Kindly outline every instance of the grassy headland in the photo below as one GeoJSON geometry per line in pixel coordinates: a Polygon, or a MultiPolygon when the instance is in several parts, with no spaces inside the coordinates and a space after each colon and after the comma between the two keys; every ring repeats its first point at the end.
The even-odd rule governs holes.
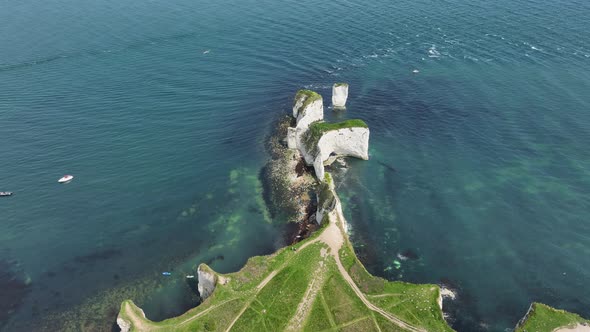
{"type": "Polygon", "coordinates": [[[391,282],[371,276],[357,259],[343,229],[344,221],[338,199],[333,189],[323,188],[332,194],[336,202],[323,227],[308,239],[294,245],[281,249],[272,255],[251,258],[240,272],[218,275],[218,283],[214,293],[199,306],[178,317],[158,322],[151,322],[131,300],[123,302],[119,317],[129,323],[133,331],[157,330],[170,331],[278,331],[286,330],[299,331],[452,331],[443,318],[438,302],[440,291],[437,285],[418,285],[402,282],[391,282]]]}
{"type": "Polygon", "coordinates": [[[554,331],[560,328],[573,327],[579,324],[585,324],[590,325],[590,321],[583,318],[576,314],[562,310],[556,309],[540,303],[533,303],[524,319],[518,325],[515,330],[515,332],[549,332],[554,331]]]}

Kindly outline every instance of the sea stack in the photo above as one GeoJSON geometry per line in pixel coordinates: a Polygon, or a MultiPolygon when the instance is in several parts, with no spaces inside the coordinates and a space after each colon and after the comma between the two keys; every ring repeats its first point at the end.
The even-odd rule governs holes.
{"type": "Polygon", "coordinates": [[[346,100],[347,102],[348,93],[348,89],[349,87],[347,83],[336,83],[333,85],[332,94],[332,102],[334,109],[341,109],[345,108],[346,100]]]}
{"type": "Polygon", "coordinates": [[[299,90],[295,96],[293,110],[293,116],[296,121],[296,127],[292,128],[289,128],[287,138],[288,148],[293,149],[298,148],[302,136],[308,129],[310,124],[319,121],[323,120],[324,115],[323,102],[322,96],[312,90],[299,90]]]}
{"type": "MultiPolygon", "coordinates": [[[[303,157],[306,164],[314,166],[314,170],[318,181],[324,182],[324,166],[329,164],[338,156],[350,156],[366,160],[368,159],[369,129],[364,121],[357,119],[352,119],[337,123],[328,123],[323,121],[323,103],[321,95],[313,91],[307,90],[299,90],[294,100],[293,115],[296,121],[296,126],[288,128],[286,140],[288,147],[299,151],[303,157]]],[[[333,94],[333,100],[339,95],[339,105],[344,105],[347,97],[348,85],[344,83],[334,84],[334,91],[342,91],[333,94]]]]}

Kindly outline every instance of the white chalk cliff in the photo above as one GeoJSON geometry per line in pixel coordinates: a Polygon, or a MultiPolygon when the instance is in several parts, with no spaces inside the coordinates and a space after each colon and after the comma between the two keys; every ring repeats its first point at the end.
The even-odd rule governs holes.
{"type": "Polygon", "coordinates": [[[348,88],[349,88],[348,84],[344,83],[337,83],[333,85],[332,92],[332,105],[336,108],[345,108],[345,106],[348,96],[348,88]]]}
{"type": "Polygon", "coordinates": [[[288,129],[287,143],[289,148],[294,149],[299,148],[301,144],[301,137],[308,129],[310,124],[317,121],[323,120],[324,114],[322,97],[317,93],[307,90],[301,90],[296,94],[293,110],[293,116],[296,120],[296,127],[288,129]]]}
{"type": "Polygon", "coordinates": [[[357,157],[361,159],[368,160],[368,153],[369,137],[370,133],[368,128],[360,127],[350,127],[327,132],[322,135],[317,144],[318,148],[318,152],[313,161],[314,170],[317,178],[323,181],[324,177],[324,163],[332,155],[357,157]]]}
{"type": "MultiPolygon", "coordinates": [[[[306,164],[314,166],[315,173],[319,181],[324,181],[324,164],[330,157],[335,155],[342,156],[350,156],[368,160],[369,129],[365,127],[355,126],[326,131],[322,135],[317,141],[316,147],[306,147],[303,141],[304,134],[308,131],[311,124],[323,120],[323,100],[317,93],[306,90],[302,90],[297,93],[294,104],[293,111],[293,115],[296,120],[296,127],[288,129],[287,140],[288,147],[292,149],[298,149],[304,157],[306,164]],[[308,98],[314,98],[309,101],[308,98]]],[[[338,88],[345,87],[344,103],[346,100],[348,85],[340,84],[338,88]]]]}
{"type": "Polygon", "coordinates": [[[217,277],[206,265],[200,264],[197,270],[198,276],[198,291],[200,296],[203,301],[210,296],[213,292],[216,286],[217,281],[217,277]]]}

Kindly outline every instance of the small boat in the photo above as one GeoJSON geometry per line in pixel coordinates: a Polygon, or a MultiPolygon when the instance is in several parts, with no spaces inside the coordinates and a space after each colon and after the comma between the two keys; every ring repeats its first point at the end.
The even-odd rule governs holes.
{"type": "Polygon", "coordinates": [[[415,69],[411,72],[415,73],[419,73],[419,70],[417,69],[415,69]]]}
{"type": "Polygon", "coordinates": [[[189,279],[193,279],[196,277],[193,275],[187,275],[186,278],[189,279]]]}
{"type": "Polygon", "coordinates": [[[205,54],[211,53],[210,52],[210,50],[206,50],[202,53],[205,54]]]}
{"type": "Polygon", "coordinates": [[[11,196],[14,194],[11,192],[0,192],[0,197],[6,197],[11,196]]]}
{"type": "Polygon", "coordinates": [[[60,183],[67,183],[71,181],[74,177],[71,175],[65,175],[57,181],[60,183]]]}
{"type": "Polygon", "coordinates": [[[171,272],[162,272],[162,275],[165,276],[171,276],[171,272]]]}

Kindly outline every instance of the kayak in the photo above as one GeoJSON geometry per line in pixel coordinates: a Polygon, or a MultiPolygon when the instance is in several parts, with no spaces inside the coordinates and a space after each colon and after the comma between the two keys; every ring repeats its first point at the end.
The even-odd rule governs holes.
{"type": "Polygon", "coordinates": [[[71,175],[65,175],[57,181],[60,183],[66,183],[71,181],[74,177],[71,175]]]}

